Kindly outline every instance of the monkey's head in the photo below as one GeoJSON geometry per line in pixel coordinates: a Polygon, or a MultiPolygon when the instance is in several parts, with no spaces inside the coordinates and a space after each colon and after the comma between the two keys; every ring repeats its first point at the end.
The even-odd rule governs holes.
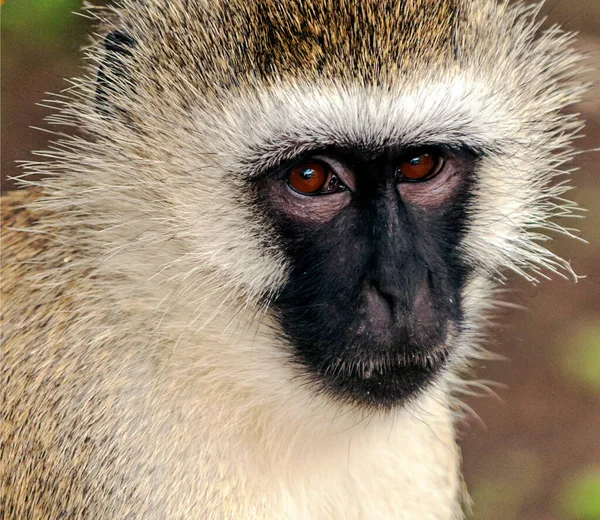
{"type": "Polygon", "coordinates": [[[569,267],[539,244],[544,229],[561,229],[548,218],[570,211],[560,199],[566,186],[551,182],[569,155],[569,143],[580,124],[560,111],[578,100],[582,89],[568,78],[577,58],[567,45],[570,38],[556,29],[540,33],[534,9],[481,0],[375,0],[142,1],[124,0],[94,57],[99,61],[94,98],[86,125],[96,137],[91,147],[102,161],[102,178],[86,181],[102,189],[105,228],[112,230],[109,252],[119,251],[119,269],[136,278],[141,292],[154,282],[163,289],[156,308],[189,314],[182,326],[199,331],[209,321],[250,309],[270,325],[266,334],[278,341],[254,341],[253,350],[269,349],[315,392],[354,405],[383,408],[402,403],[464,365],[473,352],[491,287],[505,269],[524,274],[569,267]]]}

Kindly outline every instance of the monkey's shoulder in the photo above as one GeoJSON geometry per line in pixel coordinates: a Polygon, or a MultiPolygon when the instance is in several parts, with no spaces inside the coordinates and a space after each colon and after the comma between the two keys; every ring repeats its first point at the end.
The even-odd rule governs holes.
{"type": "Polygon", "coordinates": [[[53,214],[38,204],[43,192],[37,189],[25,189],[4,193],[0,200],[1,216],[1,239],[2,247],[1,280],[3,340],[10,343],[18,337],[30,336],[45,328],[56,330],[62,311],[69,309],[71,298],[67,297],[69,283],[64,283],[60,271],[68,262],[70,256],[67,248],[57,246],[52,237],[53,214]],[[56,281],[51,288],[47,282],[56,281]]]}
{"type": "MultiPolygon", "coordinates": [[[[40,520],[51,518],[79,519],[104,518],[95,511],[87,515],[91,500],[82,501],[85,480],[81,473],[91,465],[102,439],[92,437],[85,425],[98,423],[97,408],[88,403],[93,399],[100,399],[89,382],[99,380],[98,375],[86,363],[85,352],[78,353],[84,343],[80,324],[89,322],[77,298],[82,282],[76,278],[82,271],[70,268],[69,247],[53,237],[53,227],[58,223],[53,212],[44,209],[40,190],[19,190],[4,194],[1,199],[2,247],[2,287],[0,389],[0,485],[4,492],[0,499],[0,510],[8,514],[4,518],[40,520]],[[88,401],[77,396],[90,395],[88,401]]],[[[94,485],[102,487],[104,480],[96,475],[94,485]]]]}
{"type": "Polygon", "coordinates": [[[47,213],[37,211],[31,207],[41,196],[41,191],[37,189],[24,189],[11,191],[3,194],[0,200],[1,226],[3,267],[11,268],[20,261],[33,258],[41,251],[46,250],[49,246],[49,239],[40,233],[36,232],[36,228],[47,213]]]}

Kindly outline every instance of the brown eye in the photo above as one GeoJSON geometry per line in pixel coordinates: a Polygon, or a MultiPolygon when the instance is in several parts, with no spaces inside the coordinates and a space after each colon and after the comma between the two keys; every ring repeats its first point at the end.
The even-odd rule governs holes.
{"type": "Polygon", "coordinates": [[[316,162],[307,162],[299,165],[294,168],[288,178],[288,182],[291,187],[298,192],[304,194],[333,193],[338,191],[342,191],[344,187],[336,176],[325,166],[316,162]]]}
{"type": "Polygon", "coordinates": [[[402,162],[399,167],[398,170],[401,176],[400,180],[417,181],[427,180],[435,176],[440,171],[443,164],[442,158],[436,155],[428,153],[422,153],[402,162]]]}

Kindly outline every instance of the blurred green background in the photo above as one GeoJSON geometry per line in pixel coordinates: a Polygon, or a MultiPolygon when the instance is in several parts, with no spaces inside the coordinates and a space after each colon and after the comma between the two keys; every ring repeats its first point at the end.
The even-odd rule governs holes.
{"type": "MultiPolygon", "coordinates": [[[[527,311],[507,310],[496,319],[501,329],[492,331],[494,342],[489,348],[507,357],[508,361],[483,363],[477,376],[506,385],[496,390],[499,398],[474,398],[467,401],[480,417],[460,424],[459,431],[464,457],[465,477],[474,502],[472,519],[484,520],[600,520],[600,153],[589,153],[578,158],[572,198],[590,210],[586,219],[577,223],[589,245],[559,237],[550,248],[570,260],[578,273],[588,276],[576,284],[559,279],[534,287],[515,279],[508,300],[526,307],[527,311]]],[[[80,6],[80,0],[0,0],[2,31],[2,187],[7,189],[11,184],[6,177],[18,174],[14,161],[31,158],[30,150],[45,148],[49,135],[29,126],[44,127],[43,118],[50,110],[36,105],[46,97],[44,92],[57,92],[68,86],[63,79],[77,75],[82,63],[80,49],[89,28],[89,19],[73,14],[80,6]]],[[[590,80],[600,80],[600,0],[549,0],[544,8],[549,24],[558,23],[570,30],[580,31],[579,45],[590,54],[590,80]]],[[[600,89],[596,85],[585,103],[576,108],[588,121],[586,136],[577,143],[582,150],[600,146],[600,89]]]]}

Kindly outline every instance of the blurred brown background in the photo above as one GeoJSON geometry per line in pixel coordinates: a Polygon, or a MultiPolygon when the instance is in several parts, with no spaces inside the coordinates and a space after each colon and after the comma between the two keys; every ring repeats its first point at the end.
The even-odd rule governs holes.
{"type": "MultiPolygon", "coordinates": [[[[532,287],[520,280],[512,280],[510,301],[524,306],[527,310],[506,310],[497,320],[502,328],[491,333],[495,340],[490,349],[507,357],[507,361],[485,363],[478,372],[479,377],[506,385],[496,390],[499,398],[474,398],[467,401],[481,419],[465,422],[460,428],[464,458],[465,477],[475,504],[472,518],[482,520],[600,520],[600,153],[587,153],[576,160],[581,170],[574,175],[572,198],[590,210],[587,219],[577,223],[589,244],[585,245],[570,239],[557,238],[551,247],[553,251],[570,260],[578,273],[588,277],[575,284],[557,278],[538,287],[532,287]]],[[[12,185],[5,178],[19,174],[14,161],[32,158],[30,150],[43,149],[50,136],[29,126],[44,127],[43,118],[51,111],[35,105],[46,97],[44,92],[58,92],[68,85],[62,78],[78,75],[82,61],[79,49],[89,28],[86,18],[71,14],[80,4],[79,0],[0,0],[2,15],[2,189],[12,185]]],[[[558,23],[569,30],[580,31],[579,46],[589,52],[592,68],[600,67],[600,0],[548,0],[544,10],[551,23],[558,23]]],[[[600,146],[600,88],[596,86],[585,103],[577,108],[588,121],[586,136],[577,143],[582,150],[600,146]]],[[[590,79],[600,80],[600,72],[596,70],[589,74],[590,79]]]]}

